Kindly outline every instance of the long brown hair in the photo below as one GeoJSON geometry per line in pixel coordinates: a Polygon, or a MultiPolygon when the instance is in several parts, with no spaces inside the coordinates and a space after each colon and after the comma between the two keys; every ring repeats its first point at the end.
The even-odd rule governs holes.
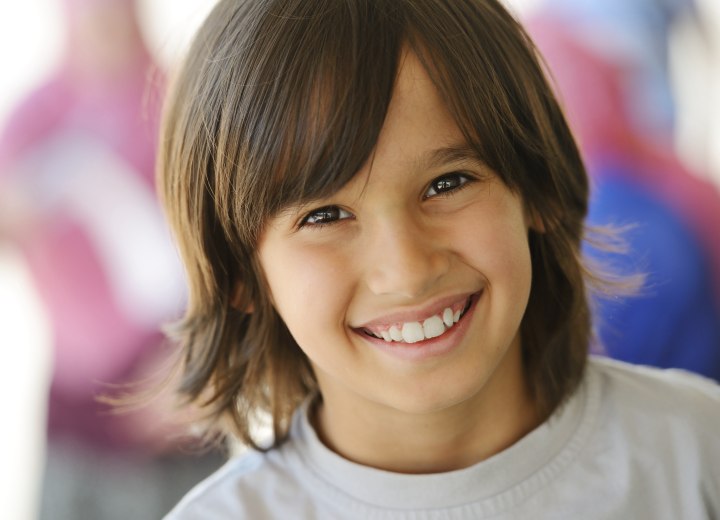
{"type": "Polygon", "coordinates": [[[401,48],[406,45],[419,56],[469,143],[510,188],[521,195],[528,212],[540,221],[542,232],[530,231],[533,278],[530,300],[521,328],[525,373],[540,413],[547,415],[578,385],[584,369],[592,329],[586,294],[587,275],[580,253],[588,196],[588,180],[577,147],[537,59],[532,43],[516,20],[495,0],[221,0],[200,30],[176,79],[165,110],[159,165],[160,191],[187,270],[191,294],[186,314],[172,331],[183,353],[181,394],[206,408],[208,418],[255,446],[250,430],[257,413],[268,412],[272,420],[276,444],[284,440],[293,410],[317,386],[310,365],[272,306],[254,249],[266,219],[291,204],[332,194],[349,181],[369,158],[379,135],[392,94],[401,48]]]}

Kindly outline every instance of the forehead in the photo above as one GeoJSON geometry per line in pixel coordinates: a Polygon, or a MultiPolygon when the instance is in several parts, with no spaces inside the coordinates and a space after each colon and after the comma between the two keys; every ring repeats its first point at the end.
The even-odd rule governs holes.
{"type": "MultiPolygon", "coordinates": [[[[286,198],[280,209],[327,197],[339,191],[355,178],[365,176],[378,160],[402,162],[413,162],[412,166],[418,169],[432,167],[442,163],[463,159],[472,154],[463,133],[449,110],[429,72],[414,50],[403,44],[397,51],[398,56],[395,69],[392,73],[391,88],[384,95],[385,110],[373,123],[379,127],[373,137],[361,120],[354,116],[338,113],[339,118],[349,117],[348,124],[352,125],[353,137],[366,142],[361,160],[351,169],[346,156],[349,149],[358,143],[351,141],[336,141],[334,136],[325,133],[327,141],[321,145],[328,147],[326,153],[339,159],[331,162],[332,166],[342,165],[343,175],[334,178],[335,173],[326,169],[329,165],[321,160],[310,162],[310,168],[300,175],[291,167],[303,161],[295,160],[301,156],[310,157],[317,151],[297,149],[288,151],[288,156],[295,158],[283,162],[281,181],[284,188],[303,178],[308,179],[303,184],[305,190],[286,198]],[[321,178],[329,182],[318,183],[321,178]]],[[[332,101],[336,96],[324,96],[324,86],[319,86],[315,96],[308,101],[310,107],[317,105],[321,109],[305,112],[305,131],[310,135],[322,136],[324,127],[334,111],[343,112],[346,106],[333,106],[332,101]]],[[[357,100],[348,98],[349,104],[355,105],[357,100]]]]}
{"type": "MultiPolygon", "coordinates": [[[[478,150],[470,145],[447,106],[430,74],[414,51],[404,45],[399,54],[397,70],[385,117],[376,142],[362,166],[343,183],[321,193],[311,192],[298,199],[289,200],[270,217],[288,218],[315,205],[328,203],[337,196],[357,200],[363,199],[371,192],[395,190],[421,177],[423,182],[427,182],[427,175],[444,173],[448,167],[459,168],[472,166],[477,172],[490,173],[478,150]]],[[[383,194],[392,198],[392,192],[383,194]]]]}
{"type": "Polygon", "coordinates": [[[413,51],[404,48],[399,59],[397,75],[387,112],[378,140],[378,148],[381,149],[390,135],[399,138],[392,146],[403,147],[403,133],[411,129],[420,137],[425,137],[430,140],[441,137],[442,141],[438,145],[460,144],[464,141],[463,135],[427,71],[413,51]]]}
{"type": "Polygon", "coordinates": [[[409,51],[402,56],[399,64],[397,80],[377,143],[366,162],[347,183],[330,193],[289,204],[270,221],[286,224],[306,212],[321,206],[348,203],[352,205],[383,202],[398,205],[409,196],[413,198],[424,193],[428,183],[432,178],[455,171],[470,171],[487,179],[495,177],[495,173],[485,164],[477,150],[469,145],[426,70],[414,53],[409,51]]]}
{"type": "Polygon", "coordinates": [[[401,54],[398,67],[397,77],[388,108],[376,145],[366,163],[360,171],[367,173],[374,167],[386,169],[417,170],[433,169],[447,163],[479,158],[477,153],[469,148],[464,136],[427,71],[413,51],[404,48],[401,54]]]}

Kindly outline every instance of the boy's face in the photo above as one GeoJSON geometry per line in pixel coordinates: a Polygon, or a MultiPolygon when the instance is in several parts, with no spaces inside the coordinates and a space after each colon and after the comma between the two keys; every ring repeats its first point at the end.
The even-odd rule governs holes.
{"type": "Polygon", "coordinates": [[[341,191],[326,199],[288,210],[270,220],[261,235],[258,252],[276,309],[315,369],[326,408],[358,414],[376,410],[423,415],[475,402],[489,413],[495,407],[507,407],[516,395],[525,395],[520,356],[519,328],[528,300],[531,282],[531,267],[528,243],[528,222],[520,198],[511,192],[495,174],[467,151],[465,140],[416,57],[408,53],[403,62],[389,110],[372,159],[341,191]]]}

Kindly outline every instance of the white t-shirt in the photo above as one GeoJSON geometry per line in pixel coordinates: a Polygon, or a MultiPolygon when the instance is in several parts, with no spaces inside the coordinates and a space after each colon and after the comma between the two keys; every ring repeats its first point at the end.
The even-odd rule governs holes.
{"type": "Polygon", "coordinates": [[[398,474],[354,464],[324,447],[307,419],[307,405],[296,412],[289,441],[266,454],[254,452],[233,460],[195,488],[167,515],[166,520],[278,519],[448,520],[455,519],[660,519],[687,520],[720,518],[720,385],[680,371],[637,367],[605,359],[591,358],[583,384],[568,402],[543,424],[509,448],[488,459],[466,469],[444,473],[421,475],[398,474]]]}

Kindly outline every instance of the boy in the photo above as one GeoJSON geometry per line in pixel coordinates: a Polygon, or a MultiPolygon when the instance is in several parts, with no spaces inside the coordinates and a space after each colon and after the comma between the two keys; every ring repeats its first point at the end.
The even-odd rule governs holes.
{"type": "Polygon", "coordinates": [[[588,194],[587,178],[577,148],[523,30],[495,0],[221,1],[201,30],[176,83],[166,114],[160,171],[165,203],[185,261],[191,286],[189,308],[175,335],[183,348],[183,394],[207,408],[208,419],[256,449],[196,488],[167,518],[213,518],[708,518],[718,511],[718,472],[706,461],[719,459],[718,388],[695,378],[588,359],[591,330],[585,283],[605,287],[582,263],[579,254],[588,194]],[[250,431],[261,413],[269,413],[274,435],[270,446],[255,440],[250,431]]]}

